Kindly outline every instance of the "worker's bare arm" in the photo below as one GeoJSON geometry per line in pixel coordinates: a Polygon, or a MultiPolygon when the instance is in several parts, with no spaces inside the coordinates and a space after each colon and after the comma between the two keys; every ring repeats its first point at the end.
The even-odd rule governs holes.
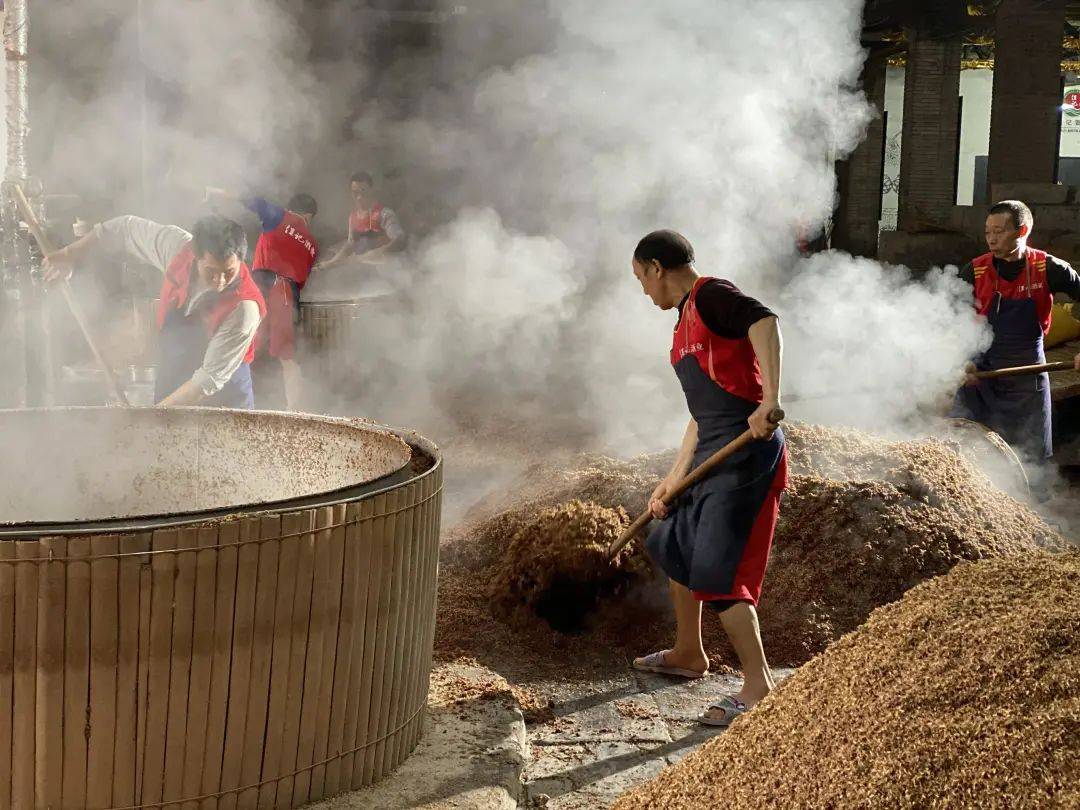
{"type": "Polygon", "coordinates": [[[761,404],[748,419],[750,429],[755,438],[768,438],[776,430],[776,425],[768,420],[769,414],[780,405],[780,388],[782,357],[782,339],[777,318],[773,315],[756,321],[748,330],[748,335],[758,360],[762,377],[763,399],[761,404]]]}
{"type": "Polygon", "coordinates": [[[669,491],[674,487],[677,482],[687,475],[691,468],[698,438],[696,422],[692,417],[688,423],[676,458],[668,474],[654,490],[649,499],[649,508],[655,518],[662,519],[668,514],[668,507],[663,501],[669,491]]]}
{"type": "Polygon", "coordinates": [[[201,386],[192,379],[189,379],[172,393],[157,403],[157,407],[174,407],[195,405],[207,397],[206,396],[201,386]]]}
{"type": "Polygon", "coordinates": [[[52,283],[61,279],[65,280],[71,277],[73,268],[84,256],[92,252],[100,242],[100,237],[97,231],[91,230],[90,232],[69,245],[45,256],[43,263],[44,278],[47,282],[52,283]]]}

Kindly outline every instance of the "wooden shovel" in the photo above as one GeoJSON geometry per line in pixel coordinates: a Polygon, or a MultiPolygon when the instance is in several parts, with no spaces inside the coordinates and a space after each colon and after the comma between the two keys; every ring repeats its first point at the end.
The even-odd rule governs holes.
{"type": "MultiPolygon", "coordinates": [[[[755,439],[751,431],[747,430],[716,452],[678,481],[662,500],[665,505],[669,505],[691,487],[709,475],[715,468],[755,439]]],[[[652,520],[652,513],[647,508],[608,548],[608,557],[612,558],[642,529],[652,520]]],[[[777,408],[770,413],[768,418],[772,424],[777,425],[786,417],[783,409],[777,408]]]]}
{"type": "MultiPolygon", "coordinates": [[[[57,285],[73,318],[76,322],[97,363],[104,373],[107,386],[112,397],[118,404],[129,408],[129,403],[118,383],[112,369],[93,338],[85,317],[78,305],[68,282],[64,280],[57,285]]],[[[48,238],[36,217],[20,185],[14,182],[11,186],[14,198],[21,215],[38,244],[43,254],[48,255],[54,251],[54,247],[48,238]]]]}
{"type": "Polygon", "coordinates": [[[1074,369],[1074,361],[1060,361],[1056,362],[998,369],[986,371],[974,372],[971,376],[977,379],[989,379],[1038,374],[1045,372],[1069,371],[1074,369]]]}

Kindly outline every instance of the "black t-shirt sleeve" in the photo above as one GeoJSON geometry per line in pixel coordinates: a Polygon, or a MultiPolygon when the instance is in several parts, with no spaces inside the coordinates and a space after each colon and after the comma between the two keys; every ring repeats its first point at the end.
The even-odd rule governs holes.
{"type": "Polygon", "coordinates": [[[958,277],[963,281],[973,286],[974,284],[974,268],[973,263],[969,262],[958,271],[958,277]]]}
{"type": "Polygon", "coordinates": [[[1063,293],[1069,296],[1075,302],[1080,302],[1080,275],[1067,263],[1053,256],[1048,255],[1046,266],[1048,286],[1051,293],[1063,293]]]}
{"type": "Polygon", "coordinates": [[[722,337],[732,339],[741,339],[747,337],[749,328],[760,319],[775,316],[773,312],[759,301],[742,293],[735,285],[728,281],[720,279],[709,279],[699,288],[695,300],[697,310],[706,326],[713,332],[722,337]]]}

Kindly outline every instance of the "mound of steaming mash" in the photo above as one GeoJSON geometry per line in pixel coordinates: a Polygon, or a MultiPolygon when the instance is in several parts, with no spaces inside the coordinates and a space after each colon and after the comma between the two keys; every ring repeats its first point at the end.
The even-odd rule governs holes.
{"type": "MultiPolygon", "coordinates": [[[[794,424],[786,427],[792,476],[782,507],[759,615],[771,663],[801,664],[837,638],[861,625],[874,608],[893,601],[919,582],[949,571],[958,561],[1029,554],[1040,547],[1061,548],[1065,542],[1031,510],[996,488],[966,457],[959,443],[934,439],[893,443],[857,432],[794,424]]],[[[671,462],[668,454],[622,462],[598,456],[579,457],[570,467],[537,467],[524,475],[512,494],[476,506],[465,532],[476,547],[466,564],[489,583],[490,607],[496,616],[512,623],[538,616],[563,632],[590,630],[593,611],[652,581],[655,575],[638,541],[609,561],[603,550],[644,507],[648,493],[671,462]]]]}
{"type": "Polygon", "coordinates": [[[725,732],[616,803],[617,810],[712,807],[718,795],[734,807],[1077,807],[1080,801],[1076,769],[1080,756],[1080,554],[1036,554],[959,564],[949,573],[912,589],[901,600],[874,611],[867,623],[797,671],[777,690],[725,732]]]}

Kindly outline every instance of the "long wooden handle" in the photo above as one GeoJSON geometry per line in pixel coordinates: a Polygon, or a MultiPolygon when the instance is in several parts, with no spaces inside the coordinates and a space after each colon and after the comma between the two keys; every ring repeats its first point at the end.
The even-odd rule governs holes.
{"type": "MultiPolygon", "coordinates": [[[[73,318],[76,322],[99,367],[103,370],[109,391],[114,400],[123,406],[128,407],[129,403],[118,383],[112,369],[93,338],[86,320],[76,301],[68,282],[64,280],[58,286],[62,296],[73,318]]],[[[37,219],[20,185],[15,182],[12,186],[14,198],[23,218],[43,253],[47,255],[53,252],[54,248],[37,219]]]]}
{"type": "Polygon", "coordinates": [[[1074,370],[1074,361],[1059,361],[1050,363],[1031,365],[976,372],[971,375],[977,379],[988,379],[1036,374],[1046,372],[1053,372],[1074,370]]]}
{"type": "MultiPolygon", "coordinates": [[[[669,505],[694,485],[706,477],[719,465],[755,439],[752,432],[748,429],[712,455],[681,479],[676,484],[661,500],[665,505],[669,505]]],[[[608,548],[608,557],[612,558],[642,529],[651,521],[652,515],[647,507],[608,548]]],[[[777,426],[786,416],[782,409],[776,408],[769,415],[769,421],[777,426]]]]}

